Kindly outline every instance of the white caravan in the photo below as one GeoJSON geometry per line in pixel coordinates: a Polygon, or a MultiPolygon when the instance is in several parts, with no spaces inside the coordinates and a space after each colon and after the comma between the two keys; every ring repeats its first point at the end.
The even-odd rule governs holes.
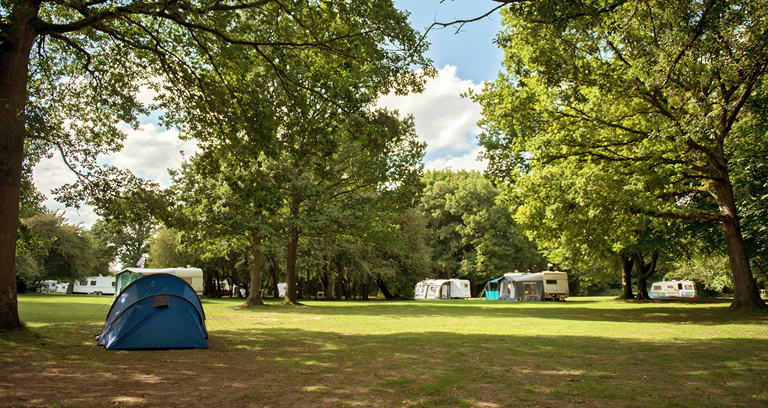
{"type": "Polygon", "coordinates": [[[696,298],[696,293],[694,281],[686,280],[681,281],[679,280],[671,280],[669,281],[654,282],[651,287],[651,291],[648,293],[650,298],[655,299],[661,299],[669,297],[677,297],[696,298]]]}
{"type": "Polygon", "coordinates": [[[567,273],[556,271],[546,271],[532,274],[509,273],[498,279],[499,287],[499,300],[506,301],[531,301],[554,300],[565,300],[569,295],[569,290],[567,273]]]}
{"type": "Polygon", "coordinates": [[[470,281],[466,280],[450,279],[448,280],[425,280],[418,283],[415,288],[415,299],[465,299],[471,297],[470,281]]]}
{"type": "Polygon", "coordinates": [[[201,299],[203,292],[203,271],[198,268],[170,268],[160,269],[138,268],[127,268],[116,274],[117,289],[115,293],[115,297],[131,283],[145,276],[153,274],[162,273],[173,275],[179,277],[190,285],[201,299]]]}
{"type": "Polygon", "coordinates": [[[57,281],[53,280],[44,280],[46,281],[41,281],[37,283],[38,287],[37,288],[37,292],[44,293],[55,293],[56,291],[57,285],[57,281]]]}
{"type": "Polygon", "coordinates": [[[104,277],[100,275],[97,277],[89,277],[74,283],[73,288],[73,293],[76,294],[115,295],[115,277],[111,276],[104,277]]]}

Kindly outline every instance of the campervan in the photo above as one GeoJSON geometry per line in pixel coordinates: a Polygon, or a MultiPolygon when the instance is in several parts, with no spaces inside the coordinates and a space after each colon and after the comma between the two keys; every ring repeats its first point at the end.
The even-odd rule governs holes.
{"type": "Polygon", "coordinates": [[[650,298],[655,299],[674,297],[681,297],[692,298],[696,297],[695,285],[693,281],[687,280],[682,281],[680,280],[672,280],[668,281],[654,282],[651,287],[651,291],[648,294],[650,298]]]}
{"type": "Polygon", "coordinates": [[[109,276],[105,277],[100,275],[97,277],[89,277],[81,280],[74,283],[73,288],[73,294],[89,294],[100,295],[104,294],[111,295],[115,295],[115,277],[109,276]]]}
{"type": "Polygon", "coordinates": [[[415,299],[465,299],[471,297],[471,292],[469,280],[449,279],[450,280],[425,280],[418,283],[415,288],[415,299]]]}
{"type": "Polygon", "coordinates": [[[115,278],[117,282],[115,294],[115,298],[129,285],[133,282],[145,276],[161,273],[173,275],[178,277],[187,282],[195,291],[200,298],[203,294],[203,271],[198,268],[170,268],[160,269],[138,268],[127,268],[116,274],[115,278]]]}

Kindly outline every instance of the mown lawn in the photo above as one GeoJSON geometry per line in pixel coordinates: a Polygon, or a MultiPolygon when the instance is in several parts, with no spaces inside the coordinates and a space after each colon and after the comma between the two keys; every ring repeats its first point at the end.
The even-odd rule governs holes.
{"type": "Polygon", "coordinates": [[[109,351],[94,346],[93,336],[101,331],[112,298],[108,297],[49,294],[20,295],[19,313],[29,328],[28,332],[0,335],[0,406],[102,406],[405,407],[551,407],[573,406],[624,407],[689,407],[768,406],[768,314],[733,312],[724,304],[637,303],[601,298],[573,298],[561,303],[510,303],[480,300],[374,302],[336,302],[310,301],[299,307],[271,303],[262,308],[242,309],[242,299],[204,300],[211,350],[141,351],[109,351]]]}

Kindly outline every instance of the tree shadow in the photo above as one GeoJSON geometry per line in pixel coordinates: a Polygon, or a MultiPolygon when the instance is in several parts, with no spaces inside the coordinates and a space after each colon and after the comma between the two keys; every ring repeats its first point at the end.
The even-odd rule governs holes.
{"type": "Polygon", "coordinates": [[[504,335],[473,334],[432,331],[419,333],[353,334],[298,329],[249,327],[241,330],[210,329],[209,350],[139,351],[76,350],[69,348],[27,349],[22,357],[11,350],[0,351],[5,372],[3,398],[18,405],[141,405],[208,406],[225,403],[233,406],[288,407],[311,406],[457,406],[557,406],[586,403],[591,406],[764,406],[768,401],[768,362],[765,358],[768,337],[749,339],[634,340],[593,336],[517,335],[512,328],[504,335]]]}

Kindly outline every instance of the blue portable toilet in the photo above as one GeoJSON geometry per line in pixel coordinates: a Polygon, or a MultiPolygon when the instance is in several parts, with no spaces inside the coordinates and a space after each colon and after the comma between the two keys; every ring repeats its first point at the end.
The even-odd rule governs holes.
{"type": "Polygon", "coordinates": [[[110,310],[103,330],[98,339],[98,343],[108,349],[169,349],[208,348],[204,311],[195,290],[186,282],[179,277],[167,274],[152,274],[137,280],[126,287],[116,298],[110,310]]]}

